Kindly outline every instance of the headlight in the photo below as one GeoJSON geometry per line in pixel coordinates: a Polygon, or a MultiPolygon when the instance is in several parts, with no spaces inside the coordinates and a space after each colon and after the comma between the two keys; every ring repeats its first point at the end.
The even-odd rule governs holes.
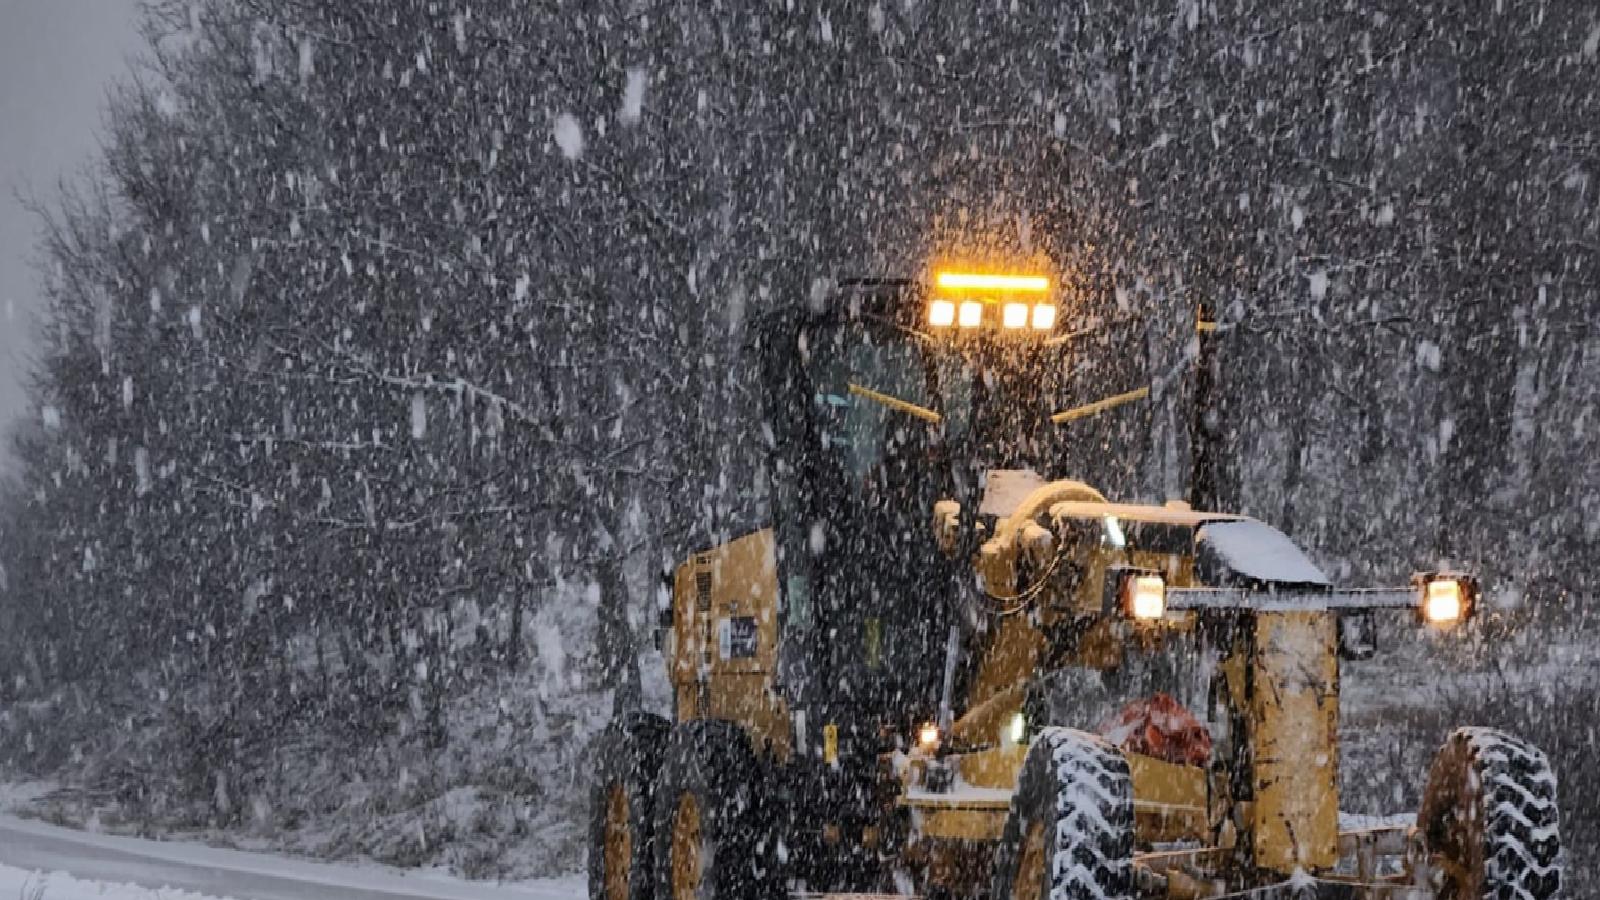
{"type": "Polygon", "coordinates": [[[937,725],[931,722],[921,725],[918,731],[918,746],[923,752],[932,753],[938,748],[940,741],[940,732],[937,725]]]}
{"type": "Polygon", "coordinates": [[[1007,725],[1007,737],[1010,743],[1014,745],[1022,743],[1026,735],[1026,720],[1024,714],[1019,711],[1013,715],[1007,725]]]}
{"type": "Polygon", "coordinates": [[[955,324],[956,312],[956,305],[948,300],[935,300],[929,305],[928,317],[929,325],[936,327],[947,327],[955,324]]]}
{"type": "Polygon", "coordinates": [[[983,305],[980,301],[968,300],[961,303],[959,309],[959,323],[962,328],[975,328],[981,324],[983,315],[983,305]]]}
{"type": "Polygon", "coordinates": [[[1135,575],[1126,579],[1124,586],[1124,611],[1132,618],[1143,621],[1152,621],[1161,619],[1165,614],[1165,581],[1160,575],[1135,575]]]}
{"type": "Polygon", "coordinates": [[[1030,311],[1028,305],[1021,303],[1008,303],[1004,305],[1002,325],[1008,330],[1025,328],[1028,324],[1030,311]]]}
{"type": "Polygon", "coordinates": [[[1465,617],[1467,605],[1466,594],[1460,581],[1448,578],[1438,578],[1426,582],[1422,606],[1422,610],[1425,620],[1434,625],[1453,625],[1458,623],[1465,617]]]}
{"type": "Polygon", "coordinates": [[[1055,327],[1057,308],[1051,304],[1040,304],[1033,307],[1032,314],[1032,327],[1036,330],[1049,330],[1055,327]]]}

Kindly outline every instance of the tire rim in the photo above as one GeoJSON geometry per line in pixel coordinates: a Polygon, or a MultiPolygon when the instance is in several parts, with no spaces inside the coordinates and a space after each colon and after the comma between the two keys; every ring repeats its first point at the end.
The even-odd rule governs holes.
{"type": "Polygon", "coordinates": [[[1481,893],[1485,873],[1483,856],[1485,817],[1478,777],[1473,770],[1472,757],[1464,746],[1453,743],[1443,751],[1435,764],[1441,777],[1429,785],[1432,795],[1425,798],[1424,805],[1430,813],[1428,820],[1422,823],[1432,849],[1432,863],[1439,876],[1439,900],[1471,900],[1481,893]]]}
{"type": "Polygon", "coordinates": [[[1045,828],[1042,822],[1030,823],[1021,851],[1012,892],[1013,900],[1041,900],[1043,893],[1045,846],[1045,828]]]}
{"type": "Polygon", "coordinates": [[[604,887],[606,900],[629,900],[632,873],[633,839],[630,824],[629,800],[624,786],[619,783],[612,785],[608,791],[604,829],[604,887]]]}
{"type": "Polygon", "coordinates": [[[703,836],[700,805],[697,798],[690,792],[681,795],[673,818],[670,861],[672,894],[673,900],[697,900],[700,896],[703,873],[703,836]]]}

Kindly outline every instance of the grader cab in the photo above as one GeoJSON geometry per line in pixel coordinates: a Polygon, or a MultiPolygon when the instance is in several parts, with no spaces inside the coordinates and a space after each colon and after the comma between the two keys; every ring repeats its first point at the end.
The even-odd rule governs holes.
{"type": "Polygon", "coordinates": [[[1476,581],[1459,573],[1426,573],[1393,590],[1340,590],[1281,532],[1250,518],[1168,505],[1114,503],[1083,482],[1038,477],[1060,458],[1066,424],[1145,395],[1139,387],[1081,407],[1063,403],[1070,353],[1050,275],[943,270],[920,280],[845,283],[832,304],[774,327],[762,343],[772,518],[690,558],[667,577],[662,606],[663,650],[675,696],[670,718],[635,712],[619,717],[597,748],[589,865],[591,898],[614,900],[866,895],[994,898],[1321,897],[1554,899],[1560,880],[1554,777],[1539,750],[1500,732],[1462,728],[1439,751],[1415,825],[1359,831],[1339,827],[1339,661],[1368,654],[1375,615],[1411,615],[1421,628],[1453,628],[1470,620],[1479,602],[1476,581]]]}

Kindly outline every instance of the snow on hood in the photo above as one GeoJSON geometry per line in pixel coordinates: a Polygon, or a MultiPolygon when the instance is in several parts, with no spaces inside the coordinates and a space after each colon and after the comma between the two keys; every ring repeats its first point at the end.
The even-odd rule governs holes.
{"type": "Polygon", "coordinates": [[[980,515],[992,515],[1002,518],[1008,517],[1019,508],[1030,495],[1047,484],[1046,480],[1031,469],[1013,470],[991,470],[987,472],[984,492],[979,511],[980,515]]]}
{"type": "Polygon", "coordinates": [[[1257,520],[1209,521],[1196,534],[1197,545],[1208,546],[1226,566],[1236,574],[1259,581],[1324,585],[1330,584],[1327,577],[1288,537],[1275,528],[1257,520]]]}

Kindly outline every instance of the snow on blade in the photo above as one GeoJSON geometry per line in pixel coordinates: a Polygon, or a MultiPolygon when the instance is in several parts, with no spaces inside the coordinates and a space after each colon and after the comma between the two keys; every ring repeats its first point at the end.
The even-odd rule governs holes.
{"type": "Polygon", "coordinates": [[[34,900],[227,900],[210,896],[167,888],[157,891],[135,885],[84,881],[59,872],[49,873],[36,872],[0,865],[0,897],[34,900]]]}
{"type": "Polygon", "coordinates": [[[984,493],[979,510],[981,515],[1009,516],[1032,494],[1048,482],[1037,473],[1028,469],[1014,470],[992,470],[987,474],[984,493]]]}
{"type": "Polygon", "coordinates": [[[1261,581],[1324,585],[1330,583],[1324,573],[1283,533],[1264,523],[1252,520],[1209,522],[1197,533],[1196,542],[1209,546],[1234,573],[1261,581]]]}

